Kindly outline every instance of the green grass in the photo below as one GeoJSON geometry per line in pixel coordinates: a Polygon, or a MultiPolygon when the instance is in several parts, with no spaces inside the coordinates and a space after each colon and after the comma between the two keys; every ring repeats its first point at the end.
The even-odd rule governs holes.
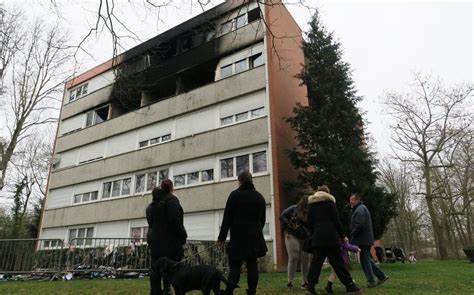
{"type": "MultiPolygon", "coordinates": [[[[449,261],[445,262],[431,261],[426,261],[415,264],[383,264],[382,269],[391,277],[387,283],[374,289],[364,289],[364,294],[457,294],[474,294],[474,264],[463,261],[449,261]]],[[[0,282],[0,294],[125,294],[149,294],[149,287],[148,278],[125,280],[121,279],[111,280],[80,280],[44,282],[46,281],[0,282]]],[[[286,288],[286,273],[262,273],[260,279],[257,294],[281,294],[302,295],[306,293],[298,288],[290,292],[286,288]]],[[[365,284],[365,279],[359,266],[356,266],[352,274],[355,280],[361,285],[365,284]]],[[[245,294],[246,281],[244,274],[239,284],[243,288],[235,290],[234,294],[245,294]]],[[[321,283],[317,288],[322,292],[329,270],[324,270],[320,279],[321,283]]],[[[335,294],[344,294],[344,287],[338,281],[335,285],[335,294]]],[[[297,284],[301,275],[297,274],[297,284]]],[[[200,294],[200,292],[194,292],[191,294],[200,294]]]]}

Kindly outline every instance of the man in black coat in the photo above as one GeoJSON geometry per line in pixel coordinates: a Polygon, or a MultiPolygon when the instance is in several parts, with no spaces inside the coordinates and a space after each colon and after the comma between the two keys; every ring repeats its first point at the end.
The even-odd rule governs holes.
{"type": "Polygon", "coordinates": [[[355,244],[361,249],[360,258],[361,265],[368,282],[367,287],[372,288],[385,282],[389,278],[380,269],[376,264],[372,258],[370,251],[374,241],[373,230],[370,212],[366,206],[362,203],[361,198],[357,193],[350,196],[350,203],[352,210],[350,229],[351,243],[355,244]],[[378,279],[377,285],[375,282],[374,274],[378,279]]]}
{"type": "Polygon", "coordinates": [[[347,293],[356,293],[361,290],[354,282],[349,272],[344,266],[344,262],[341,253],[340,244],[345,238],[342,226],[338,216],[337,209],[335,205],[335,198],[329,192],[329,188],[324,185],[319,187],[317,192],[308,198],[309,209],[308,209],[307,224],[312,233],[311,240],[311,245],[313,249],[313,256],[307,278],[308,282],[308,290],[310,294],[318,294],[315,289],[315,286],[318,282],[322,266],[324,261],[327,257],[330,263],[340,280],[345,285],[347,293]]]}
{"type": "MultiPolygon", "coordinates": [[[[248,287],[247,294],[256,294],[256,289],[258,282],[258,275],[257,258],[265,256],[267,249],[263,234],[263,229],[266,219],[266,204],[263,197],[255,188],[252,181],[252,175],[248,172],[243,172],[238,175],[239,188],[231,192],[226,204],[225,210],[220,232],[217,243],[222,245],[226,239],[229,230],[230,228],[230,241],[227,250],[229,261],[230,271],[228,279],[237,285],[240,278],[240,268],[244,260],[246,263],[248,287]]],[[[233,294],[233,287],[228,285],[224,294],[233,294]]]]}
{"type": "Polygon", "coordinates": [[[173,188],[173,184],[171,180],[167,179],[161,183],[161,188],[156,188],[152,191],[153,199],[152,203],[146,208],[146,215],[149,227],[147,235],[147,240],[151,253],[151,260],[152,266],[150,272],[150,295],[165,295],[170,294],[170,288],[171,284],[170,280],[166,275],[162,275],[156,267],[156,261],[162,257],[167,257],[175,261],[180,261],[184,255],[184,250],[183,245],[185,244],[187,236],[183,223],[183,210],[176,196],[172,194],[173,188]],[[161,280],[163,277],[163,291],[161,287],[161,280]]]}

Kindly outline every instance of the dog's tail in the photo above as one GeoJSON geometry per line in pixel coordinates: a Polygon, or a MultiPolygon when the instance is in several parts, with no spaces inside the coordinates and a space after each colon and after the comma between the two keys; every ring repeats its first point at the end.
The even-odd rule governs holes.
{"type": "Polygon", "coordinates": [[[217,271],[219,278],[222,282],[223,282],[228,286],[234,288],[241,288],[238,285],[233,282],[229,280],[224,276],[222,272],[218,271],[217,271]]]}

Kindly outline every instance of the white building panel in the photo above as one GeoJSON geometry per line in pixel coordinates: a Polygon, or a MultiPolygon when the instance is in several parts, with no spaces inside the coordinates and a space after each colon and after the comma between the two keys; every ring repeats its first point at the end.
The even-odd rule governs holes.
{"type": "Polygon", "coordinates": [[[88,86],[88,91],[89,93],[93,92],[113,83],[115,79],[115,75],[113,70],[110,70],[97,76],[93,78],[88,81],[89,85],[88,86]]]}
{"type": "Polygon", "coordinates": [[[96,229],[94,237],[101,238],[120,238],[129,237],[129,222],[127,221],[119,221],[115,222],[99,223],[96,225],[96,229]]]}
{"type": "Polygon", "coordinates": [[[71,186],[67,187],[55,189],[50,190],[46,200],[46,204],[45,208],[48,209],[56,208],[60,207],[69,206],[72,204],[73,188],[74,187],[71,186]]]}
{"type": "Polygon", "coordinates": [[[224,118],[230,116],[240,113],[255,109],[260,108],[265,106],[265,90],[255,92],[247,95],[239,97],[227,102],[220,104],[220,118],[224,118]]]}
{"type": "Polygon", "coordinates": [[[59,227],[61,228],[48,228],[43,230],[41,234],[41,239],[56,239],[65,240],[67,237],[67,228],[63,227],[59,227]]]}
{"type": "Polygon", "coordinates": [[[146,219],[135,219],[130,221],[130,228],[143,227],[148,227],[148,224],[146,219]]]}
{"type": "Polygon", "coordinates": [[[169,134],[171,134],[172,128],[172,120],[168,120],[166,121],[150,125],[140,129],[139,132],[139,142],[142,141],[147,140],[161,136],[169,134]]]}
{"type": "Polygon", "coordinates": [[[215,240],[215,212],[204,212],[206,213],[184,214],[184,225],[186,229],[188,236],[188,240],[215,240]]]}
{"type": "Polygon", "coordinates": [[[173,168],[173,173],[174,175],[178,175],[192,172],[196,172],[211,169],[213,169],[215,165],[215,161],[214,157],[208,157],[210,158],[205,158],[197,160],[187,162],[174,165],[173,168]]]}
{"type": "Polygon", "coordinates": [[[74,149],[58,154],[60,158],[60,159],[59,163],[54,167],[56,168],[63,168],[77,165],[78,161],[79,151],[79,149],[74,149]]]}
{"type": "Polygon", "coordinates": [[[83,127],[84,121],[84,114],[81,114],[61,121],[60,132],[61,135],[70,132],[74,130],[80,129],[83,127]]]}
{"type": "Polygon", "coordinates": [[[216,124],[215,115],[215,108],[209,108],[204,110],[195,112],[191,114],[176,119],[176,127],[175,138],[180,138],[204,132],[210,130],[214,129],[216,124]]]}
{"type": "Polygon", "coordinates": [[[109,157],[128,152],[136,149],[137,143],[137,131],[128,132],[117,136],[115,136],[108,139],[107,140],[106,157],[109,157]]]}
{"type": "Polygon", "coordinates": [[[79,163],[85,162],[88,161],[95,159],[104,157],[105,145],[105,141],[103,140],[98,142],[97,142],[84,146],[80,148],[79,159],[79,163]]]}

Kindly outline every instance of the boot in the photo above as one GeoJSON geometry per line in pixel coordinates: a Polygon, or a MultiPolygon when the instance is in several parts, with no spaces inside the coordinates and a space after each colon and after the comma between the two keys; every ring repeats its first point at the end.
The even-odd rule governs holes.
{"type": "Polygon", "coordinates": [[[256,295],[256,290],[252,290],[246,289],[246,294],[249,295],[256,295]]]}
{"type": "Polygon", "coordinates": [[[332,288],[333,282],[329,281],[328,281],[326,286],[325,289],[328,294],[333,294],[333,290],[332,288]]]}
{"type": "Polygon", "coordinates": [[[319,294],[315,289],[315,285],[311,284],[309,284],[307,290],[308,294],[311,295],[319,295],[319,294]]]}
{"type": "Polygon", "coordinates": [[[346,286],[346,291],[347,293],[356,294],[361,294],[361,290],[354,282],[346,286]]]}

